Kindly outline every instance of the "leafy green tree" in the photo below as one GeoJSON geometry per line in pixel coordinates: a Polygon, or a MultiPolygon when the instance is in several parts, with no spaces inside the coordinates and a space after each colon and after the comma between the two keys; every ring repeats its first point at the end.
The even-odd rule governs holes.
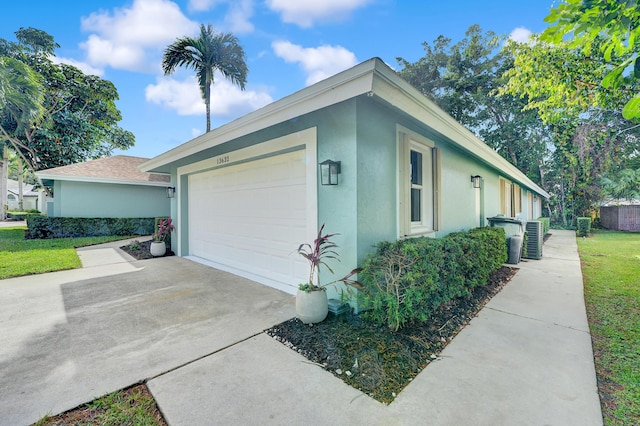
{"type": "Polygon", "coordinates": [[[619,112],[601,111],[592,111],[589,115],[579,119],[568,118],[556,121],[552,126],[554,133],[554,149],[552,157],[552,169],[548,176],[547,189],[553,196],[550,202],[552,217],[558,223],[568,226],[572,225],[577,217],[587,216],[604,197],[602,181],[601,177],[610,174],[614,175],[632,166],[640,150],[640,135],[636,129],[629,131],[619,131],[627,122],[619,112]]]}
{"type": "Polygon", "coordinates": [[[602,181],[604,193],[614,200],[625,200],[629,201],[636,200],[640,195],[640,169],[623,169],[614,175],[603,177],[602,181]]]}
{"type": "Polygon", "coordinates": [[[539,184],[544,184],[544,177],[549,154],[548,149],[551,139],[550,129],[540,120],[535,111],[526,110],[527,99],[505,93],[498,96],[498,90],[505,84],[504,73],[513,67],[514,58],[511,51],[500,49],[505,38],[490,31],[483,33],[479,25],[473,25],[465,32],[465,38],[455,44],[448,38],[440,36],[431,44],[423,42],[425,55],[413,64],[399,57],[398,62],[402,68],[399,73],[402,77],[445,110],[454,118],[474,132],[490,146],[539,184]]]}
{"type": "Polygon", "coordinates": [[[86,75],[73,66],[53,63],[50,58],[57,45],[51,36],[41,30],[20,28],[16,33],[17,43],[0,39],[0,54],[9,58],[13,68],[27,66],[41,86],[39,93],[43,98],[39,120],[20,115],[5,106],[0,111],[0,134],[3,140],[10,142],[29,168],[35,171],[79,162],[108,155],[115,149],[127,149],[134,144],[134,135],[116,125],[122,117],[114,102],[119,98],[114,84],[96,76],[86,75]]]}
{"type": "Polygon", "coordinates": [[[200,26],[200,33],[197,38],[191,37],[179,38],[165,49],[162,64],[165,75],[171,75],[177,67],[185,67],[195,70],[202,98],[206,108],[206,131],[210,132],[210,114],[211,86],[214,82],[214,71],[219,71],[224,77],[244,90],[248,71],[245,52],[236,36],[231,33],[217,33],[210,24],[200,26]]]}
{"type": "Polygon", "coordinates": [[[29,66],[15,59],[0,56],[0,147],[2,151],[2,163],[0,167],[0,220],[4,220],[6,217],[9,144],[18,152],[23,145],[19,138],[12,133],[28,132],[30,127],[41,119],[44,111],[43,107],[44,97],[42,93],[42,87],[39,75],[32,70],[29,66]],[[13,132],[2,125],[6,120],[12,123],[13,132]]]}
{"type": "Polygon", "coordinates": [[[599,84],[606,74],[606,68],[601,59],[588,56],[582,50],[569,47],[568,43],[549,44],[541,41],[538,36],[533,36],[528,43],[519,43],[511,41],[504,47],[514,56],[514,66],[504,72],[505,84],[498,89],[499,93],[518,97],[525,101],[524,110],[536,110],[540,118],[546,123],[553,123],[570,117],[576,119],[590,110],[622,110],[626,97],[623,91],[603,87],[599,84]]]}
{"type": "MultiPolygon", "coordinates": [[[[526,101],[525,110],[535,110],[544,122],[549,124],[553,130],[552,176],[546,189],[552,194],[551,209],[556,221],[566,226],[572,225],[574,218],[587,215],[604,196],[601,177],[629,166],[629,162],[640,154],[638,132],[639,126],[628,121],[620,114],[629,98],[628,90],[601,85],[609,69],[604,57],[590,54],[583,49],[575,48],[568,42],[547,43],[534,36],[528,43],[509,42],[506,47],[515,56],[514,67],[505,72],[506,84],[499,89],[499,93],[519,96],[526,101]]],[[[600,46],[603,41],[595,39],[592,46],[600,46]]],[[[631,89],[635,83],[629,83],[625,89],[631,89]]]]}
{"type": "Polygon", "coordinates": [[[640,7],[637,0],[564,0],[550,12],[544,20],[552,25],[542,33],[542,40],[558,45],[567,44],[568,48],[579,49],[586,56],[590,58],[598,57],[597,62],[601,64],[603,76],[601,83],[603,89],[615,90],[624,93],[625,103],[622,112],[623,118],[640,122],[640,92],[637,87],[640,79],[640,7]]]}

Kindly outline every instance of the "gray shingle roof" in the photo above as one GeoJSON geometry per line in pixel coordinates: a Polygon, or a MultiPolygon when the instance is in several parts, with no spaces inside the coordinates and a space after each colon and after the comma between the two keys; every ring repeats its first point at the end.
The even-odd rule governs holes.
{"type": "MultiPolygon", "coordinates": [[[[7,179],[7,188],[8,192],[18,195],[19,191],[19,184],[17,180],[7,179]]],[[[24,183],[23,186],[23,196],[33,196],[37,197],[39,192],[32,191],[33,185],[28,184],[24,183]]]]}
{"type": "Polygon", "coordinates": [[[90,181],[93,179],[110,179],[128,181],[153,182],[170,182],[170,176],[163,174],[141,172],[137,166],[149,160],[146,158],[121,155],[115,156],[102,158],[40,171],[38,174],[50,179],[55,179],[58,175],[63,181],[65,177],[83,177],[90,181]]]}

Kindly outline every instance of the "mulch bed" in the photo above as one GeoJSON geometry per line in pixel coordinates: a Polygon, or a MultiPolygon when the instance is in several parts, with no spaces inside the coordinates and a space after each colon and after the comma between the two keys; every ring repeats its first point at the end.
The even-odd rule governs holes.
{"type": "MultiPolygon", "coordinates": [[[[119,247],[124,251],[130,255],[138,260],[151,259],[155,257],[150,254],[150,247],[153,240],[144,241],[142,242],[135,240],[129,244],[119,247]]],[[[176,255],[168,248],[164,256],[171,256],[176,255]]]]}
{"type": "Polygon", "coordinates": [[[453,300],[440,307],[429,322],[407,324],[396,333],[383,326],[376,326],[362,320],[359,315],[348,313],[337,316],[330,314],[326,320],[318,324],[306,325],[294,318],[265,331],[269,335],[335,375],[351,386],[384,403],[390,403],[410,381],[431,362],[437,359],[438,355],[457,334],[479,312],[481,308],[511,280],[517,269],[504,266],[492,274],[486,286],[474,287],[470,296],[453,300]]]}

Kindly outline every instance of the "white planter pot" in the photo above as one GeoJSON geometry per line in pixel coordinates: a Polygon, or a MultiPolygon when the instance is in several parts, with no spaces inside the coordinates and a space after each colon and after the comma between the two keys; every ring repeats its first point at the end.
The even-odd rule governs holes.
{"type": "Polygon", "coordinates": [[[328,311],[328,304],[326,291],[312,291],[308,293],[304,291],[298,290],[296,297],[296,315],[303,323],[308,324],[321,322],[327,317],[328,311]]]}
{"type": "Polygon", "coordinates": [[[156,242],[155,240],[153,243],[152,241],[150,248],[150,252],[152,256],[157,257],[164,256],[166,252],[166,245],[164,241],[156,242]]]}

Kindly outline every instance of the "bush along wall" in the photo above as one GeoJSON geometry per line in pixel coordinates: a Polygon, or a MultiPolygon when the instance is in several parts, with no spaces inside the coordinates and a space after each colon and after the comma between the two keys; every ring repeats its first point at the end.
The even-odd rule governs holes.
{"type": "Polygon", "coordinates": [[[8,218],[17,221],[27,220],[31,217],[39,217],[43,215],[38,211],[30,211],[28,212],[8,212],[7,215],[8,218]]]}
{"type": "Polygon", "coordinates": [[[120,236],[135,235],[149,235],[154,233],[155,218],[78,218],[36,216],[27,218],[27,228],[26,239],[69,238],[93,236],[99,236],[116,235],[120,236]]]}
{"type": "Polygon", "coordinates": [[[540,217],[536,219],[536,220],[541,222],[543,227],[543,235],[545,235],[549,233],[550,229],[550,218],[546,217],[540,217]]]}
{"type": "Polygon", "coordinates": [[[583,237],[590,235],[591,229],[591,221],[592,221],[591,217],[578,217],[577,220],[577,228],[578,236],[583,237]]]}
{"type": "Polygon", "coordinates": [[[500,227],[475,228],[468,232],[452,233],[441,239],[425,238],[406,239],[393,242],[378,243],[376,252],[367,257],[358,276],[361,287],[358,297],[359,307],[363,310],[362,317],[380,325],[385,324],[393,330],[397,330],[407,323],[416,321],[423,322],[428,320],[433,312],[442,304],[456,297],[468,295],[471,287],[485,285],[491,273],[499,268],[507,261],[506,240],[504,229],[500,227]]]}

